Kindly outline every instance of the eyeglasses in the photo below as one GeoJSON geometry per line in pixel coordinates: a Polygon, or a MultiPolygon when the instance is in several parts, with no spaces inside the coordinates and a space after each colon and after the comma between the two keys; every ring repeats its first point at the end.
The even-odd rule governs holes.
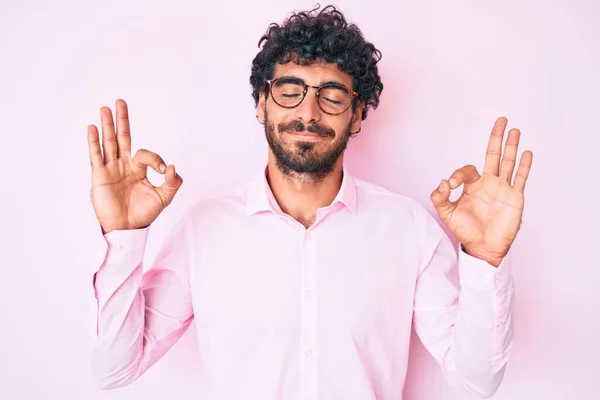
{"type": "Polygon", "coordinates": [[[284,77],[272,80],[267,80],[272,97],[275,103],[281,107],[290,109],[296,107],[301,104],[304,99],[309,88],[316,88],[316,100],[318,105],[322,111],[330,115],[338,115],[344,113],[352,104],[358,93],[349,89],[343,85],[335,83],[329,83],[319,86],[306,85],[301,79],[287,77],[284,77]]]}

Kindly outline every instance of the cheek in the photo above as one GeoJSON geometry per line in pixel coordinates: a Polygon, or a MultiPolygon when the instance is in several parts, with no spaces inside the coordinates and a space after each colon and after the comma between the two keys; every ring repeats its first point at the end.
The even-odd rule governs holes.
{"type": "Polygon", "coordinates": [[[292,121],[294,117],[288,112],[280,107],[274,107],[270,104],[267,104],[265,111],[266,114],[270,123],[272,123],[276,126],[283,122],[287,122],[292,121]]]}
{"type": "Polygon", "coordinates": [[[344,136],[351,127],[352,123],[352,119],[351,116],[346,118],[341,119],[338,121],[336,121],[335,125],[331,125],[331,127],[335,129],[336,133],[336,136],[340,136],[338,137],[344,136]]]}

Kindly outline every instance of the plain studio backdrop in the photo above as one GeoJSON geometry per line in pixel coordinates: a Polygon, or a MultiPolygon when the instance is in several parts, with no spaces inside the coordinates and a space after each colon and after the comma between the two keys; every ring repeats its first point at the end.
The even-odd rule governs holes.
{"type": "MultiPolygon", "coordinates": [[[[312,8],[314,2],[271,0],[244,2],[105,1],[99,2],[0,1],[0,236],[0,399],[168,399],[201,399],[194,386],[201,353],[194,341],[194,328],[150,371],[130,387],[100,392],[90,377],[90,327],[87,316],[89,287],[98,252],[92,239],[98,228],[89,199],[91,180],[85,126],[100,123],[99,108],[123,97],[130,106],[133,147],[157,151],[183,175],[185,182],[175,201],[153,225],[144,262],[151,262],[164,238],[186,207],[231,185],[245,182],[265,165],[267,147],[262,127],[256,120],[248,77],[259,39],[271,22],[281,22],[291,11],[312,8]]],[[[522,148],[534,151],[534,162],[526,192],[525,218],[513,250],[514,276],[517,292],[514,349],[497,400],[583,400],[600,398],[600,311],[600,270],[596,255],[600,245],[598,203],[600,187],[598,177],[600,82],[600,3],[593,1],[345,1],[335,3],[384,54],[379,68],[385,87],[378,110],[371,111],[359,136],[351,141],[346,161],[353,174],[419,200],[432,210],[428,194],[457,168],[473,162],[481,171],[490,130],[497,116],[507,116],[510,126],[522,129],[522,148]]],[[[472,399],[466,392],[446,384],[437,365],[414,337],[406,391],[406,400],[472,399]]],[[[160,176],[151,173],[151,181],[160,183],[160,176]]]]}

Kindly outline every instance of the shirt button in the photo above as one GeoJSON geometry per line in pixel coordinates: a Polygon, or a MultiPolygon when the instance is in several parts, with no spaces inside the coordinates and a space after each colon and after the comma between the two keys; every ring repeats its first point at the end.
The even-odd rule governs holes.
{"type": "Polygon", "coordinates": [[[124,248],[123,247],[122,245],[115,245],[114,249],[116,250],[114,251],[120,251],[124,248]]]}
{"type": "Polygon", "coordinates": [[[307,350],[306,348],[305,355],[308,357],[312,356],[313,352],[311,348],[308,348],[307,350]]]}
{"type": "Polygon", "coordinates": [[[311,290],[307,290],[306,292],[305,290],[305,297],[307,298],[311,298],[313,293],[312,292],[311,290]]]}

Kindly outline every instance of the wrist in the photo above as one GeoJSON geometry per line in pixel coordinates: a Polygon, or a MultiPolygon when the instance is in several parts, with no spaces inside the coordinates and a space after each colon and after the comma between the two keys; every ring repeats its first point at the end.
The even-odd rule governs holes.
{"type": "Polygon", "coordinates": [[[460,246],[461,250],[470,256],[481,260],[486,262],[491,265],[497,268],[501,263],[504,258],[505,254],[492,254],[489,252],[483,251],[466,246],[461,243],[460,246]]]}

